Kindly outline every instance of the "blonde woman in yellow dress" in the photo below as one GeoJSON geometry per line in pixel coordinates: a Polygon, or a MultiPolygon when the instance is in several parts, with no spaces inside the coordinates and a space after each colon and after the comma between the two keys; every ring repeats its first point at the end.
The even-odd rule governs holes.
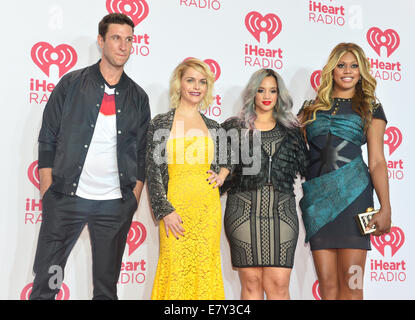
{"type": "Polygon", "coordinates": [[[151,298],[159,300],[170,299],[190,300],[195,299],[224,299],[224,291],[221,268],[220,249],[221,217],[221,207],[219,197],[219,189],[229,172],[227,165],[220,167],[216,159],[218,148],[216,131],[220,125],[199,112],[212,102],[213,94],[214,76],[207,65],[202,61],[192,58],[184,61],[177,66],[173,73],[170,83],[170,101],[171,111],[156,116],[150,123],[148,133],[146,161],[147,166],[148,188],[153,213],[156,220],[163,220],[159,227],[160,243],[160,254],[151,298]]]}

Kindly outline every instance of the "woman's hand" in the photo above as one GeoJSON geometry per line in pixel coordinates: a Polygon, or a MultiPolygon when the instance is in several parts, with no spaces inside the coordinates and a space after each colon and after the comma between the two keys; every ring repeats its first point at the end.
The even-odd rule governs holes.
{"type": "Polygon", "coordinates": [[[174,211],[164,217],[163,220],[166,232],[167,237],[169,237],[169,230],[171,230],[171,232],[176,239],[179,239],[178,235],[184,236],[184,229],[182,226],[183,222],[180,216],[174,211]]]}
{"type": "Polygon", "coordinates": [[[216,184],[212,187],[214,188],[221,187],[223,184],[225,180],[227,175],[229,174],[229,170],[222,168],[219,174],[211,170],[207,171],[208,174],[211,174],[207,179],[210,185],[214,183],[216,184]]]}
{"type": "Polygon", "coordinates": [[[381,208],[378,213],[374,214],[374,215],[370,221],[366,229],[369,230],[374,224],[376,227],[376,231],[372,234],[375,236],[380,236],[384,234],[389,233],[391,228],[391,209],[389,208],[381,208]]]}

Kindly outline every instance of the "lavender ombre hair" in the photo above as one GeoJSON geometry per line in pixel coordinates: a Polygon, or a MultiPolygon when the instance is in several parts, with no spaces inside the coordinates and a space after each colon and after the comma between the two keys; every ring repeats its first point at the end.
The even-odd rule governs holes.
{"type": "Polygon", "coordinates": [[[239,114],[239,118],[244,122],[246,128],[253,130],[255,127],[254,121],[256,120],[257,116],[255,109],[255,96],[264,78],[271,76],[274,77],[277,83],[277,91],[278,95],[276,105],[273,111],[273,115],[277,122],[287,128],[299,126],[299,121],[292,112],[293,102],[291,97],[286,87],[282,78],[278,73],[271,69],[260,69],[252,75],[244,91],[243,98],[243,106],[239,114]]]}

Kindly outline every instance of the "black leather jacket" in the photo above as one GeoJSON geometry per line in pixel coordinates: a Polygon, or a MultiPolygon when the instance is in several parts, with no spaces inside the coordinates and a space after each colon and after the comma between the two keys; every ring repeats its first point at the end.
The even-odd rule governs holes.
{"type": "MultiPolygon", "coordinates": [[[[52,190],[74,196],[92,137],[104,94],[105,81],[100,71],[99,62],[91,66],[68,73],[60,80],[50,97],[43,114],[43,119],[38,141],[39,143],[38,168],[52,168],[53,182],[51,186],[52,190]]],[[[119,82],[115,87],[116,120],[117,134],[117,157],[121,191],[124,200],[132,196],[132,190],[138,180],[145,181],[145,160],[146,134],[149,122],[151,118],[148,97],[144,90],[123,72],[119,82]]]]}
{"type": "MultiPolygon", "coordinates": [[[[148,178],[147,183],[151,206],[155,219],[158,220],[176,210],[167,199],[168,183],[169,179],[168,170],[168,165],[166,160],[166,144],[172,127],[175,111],[173,108],[172,110],[166,113],[157,115],[150,122],[147,137],[146,168],[146,174],[148,178]]],[[[230,148],[226,144],[226,139],[225,142],[226,153],[219,153],[219,136],[216,132],[220,129],[220,125],[215,121],[201,114],[206,125],[215,144],[215,155],[213,163],[211,165],[211,170],[219,173],[221,166],[231,171],[231,153],[230,148]]]]}

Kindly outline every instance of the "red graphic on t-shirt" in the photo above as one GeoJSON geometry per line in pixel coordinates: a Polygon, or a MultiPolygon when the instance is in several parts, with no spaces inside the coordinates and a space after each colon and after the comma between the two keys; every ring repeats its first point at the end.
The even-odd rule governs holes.
{"type": "Polygon", "coordinates": [[[108,95],[107,93],[104,93],[104,95],[102,103],[100,110],[100,113],[106,116],[115,115],[115,97],[112,93],[112,95],[108,95]]]}

